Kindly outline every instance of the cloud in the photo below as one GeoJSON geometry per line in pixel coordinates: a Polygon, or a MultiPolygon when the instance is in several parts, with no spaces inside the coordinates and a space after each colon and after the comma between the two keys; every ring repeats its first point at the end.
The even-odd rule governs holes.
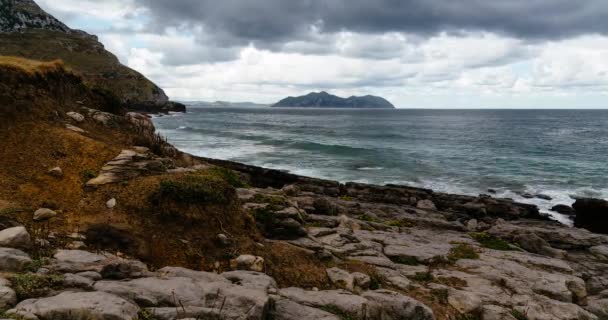
{"type": "Polygon", "coordinates": [[[574,1],[568,0],[462,0],[458,1],[444,0],[305,0],[294,1],[274,0],[188,0],[176,1],[154,0],[134,0],[149,9],[154,18],[153,25],[161,29],[172,26],[195,25],[204,25],[211,31],[232,42],[253,42],[262,43],[282,42],[288,39],[299,38],[307,33],[311,26],[316,26],[324,33],[347,31],[362,33],[379,33],[396,32],[429,35],[448,31],[480,31],[498,33],[524,39],[555,39],[590,33],[605,34],[608,30],[608,2],[601,0],[574,1]]]}

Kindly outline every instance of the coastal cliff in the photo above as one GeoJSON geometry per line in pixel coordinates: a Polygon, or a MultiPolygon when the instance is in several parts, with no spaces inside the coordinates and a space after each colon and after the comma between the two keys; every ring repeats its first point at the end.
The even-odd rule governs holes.
{"type": "Polygon", "coordinates": [[[57,59],[61,59],[67,67],[79,73],[88,85],[102,91],[106,91],[114,95],[129,109],[151,112],[185,111],[185,106],[170,101],[162,89],[138,72],[121,64],[115,55],[107,51],[95,36],[79,30],[73,30],[43,10],[33,0],[0,0],[0,55],[22,57],[30,59],[46,61],[57,59]]]}
{"type": "Polygon", "coordinates": [[[201,158],[180,152],[154,134],[154,125],[147,116],[118,109],[108,97],[87,87],[79,76],[69,71],[59,61],[44,62],[2,57],[0,61],[0,153],[0,262],[3,317],[37,319],[68,319],[75,314],[97,319],[182,319],[190,317],[221,319],[523,319],[601,319],[606,316],[608,273],[608,237],[548,220],[536,207],[490,196],[461,196],[396,185],[380,186],[315,179],[227,161],[201,158]]]}

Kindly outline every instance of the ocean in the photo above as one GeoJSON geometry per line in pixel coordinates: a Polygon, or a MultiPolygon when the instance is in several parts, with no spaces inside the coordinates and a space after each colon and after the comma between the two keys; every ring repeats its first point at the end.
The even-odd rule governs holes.
{"type": "Polygon", "coordinates": [[[345,182],[349,181],[379,184],[397,184],[427,188],[442,192],[477,195],[492,189],[496,191],[496,197],[507,197],[521,202],[534,204],[561,222],[570,223],[567,218],[548,210],[555,204],[571,205],[576,197],[591,197],[608,198],[608,110],[422,110],[418,109],[374,110],[239,108],[208,108],[190,106],[187,114],[173,114],[153,119],[159,132],[180,150],[201,156],[235,161],[265,167],[290,171],[296,174],[345,182]],[[523,197],[527,193],[532,195],[543,194],[552,200],[523,197]]]}

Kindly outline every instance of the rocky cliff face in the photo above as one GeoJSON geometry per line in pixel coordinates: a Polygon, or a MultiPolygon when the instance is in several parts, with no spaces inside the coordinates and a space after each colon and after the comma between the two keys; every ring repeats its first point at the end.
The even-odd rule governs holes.
{"type": "Polygon", "coordinates": [[[12,32],[29,29],[41,29],[64,32],[68,33],[73,31],[70,28],[52,16],[43,11],[36,3],[30,0],[0,0],[0,32],[12,32]]]}
{"type": "Polygon", "coordinates": [[[106,50],[96,37],[83,31],[71,29],[54,17],[44,11],[32,0],[0,0],[0,55],[13,56],[45,61],[60,59],[70,68],[81,74],[88,85],[99,90],[112,92],[127,108],[136,109],[142,109],[153,112],[166,111],[176,111],[173,104],[168,104],[168,98],[162,89],[141,74],[121,64],[116,56],[106,50]]]}

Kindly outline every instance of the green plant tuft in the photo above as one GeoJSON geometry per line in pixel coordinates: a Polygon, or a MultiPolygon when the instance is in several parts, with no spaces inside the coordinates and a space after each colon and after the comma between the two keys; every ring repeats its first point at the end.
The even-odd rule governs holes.
{"type": "Polygon", "coordinates": [[[235,188],[247,188],[250,186],[243,181],[239,175],[234,171],[226,168],[220,167],[214,167],[206,171],[210,174],[214,175],[222,179],[235,188]]]}
{"type": "Polygon", "coordinates": [[[57,275],[45,275],[30,273],[25,273],[23,274],[16,274],[10,277],[13,288],[19,300],[23,300],[27,299],[40,297],[45,295],[50,291],[56,289],[61,289],[63,281],[63,276],[57,275]]]}
{"type": "Polygon", "coordinates": [[[515,319],[520,320],[529,320],[529,319],[526,314],[523,313],[517,310],[511,310],[511,314],[515,319]]]}
{"type": "Polygon", "coordinates": [[[431,272],[418,272],[414,275],[409,277],[411,279],[418,282],[430,282],[434,280],[435,279],[431,272]]]}
{"type": "Polygon", "coordinates": [[[87,181],[97,177],[97,173],[94,170],[90,169],[84,169],[80,174],[80,175],[84,181],[87,181]]]}
{"type": "Polygon", "coordinates": [[[423,264],[415,257],[411,256],[393,256],[395,257],[390,257],[390,260],[395,263],[406,265],[414,266],[423,264]]]}
{"type": "Polygon", "coordinates": [[[475,248],[468,244],[464,243],[462,243],[451,249],[449,254],[448,255],[447,259],[451,262],[453,263],[461,259],[479,259],[479,255],[476,251],[475,248]]]}
{"type": "Polygon", "coordinates": [[[161,202],[168,200],[178,203],[187,204],[229,204],[235,197],[235,192],[233,187],[224,180],[214,175],[200,174],[190,174],[177,179],[169,179],[161,180],[159,187],[155,195],[161,202]]]}
{"type": "Polygon", "coordinates": [[[507,251],[515,250],[509,243],[501,239],[488,234],[488,233],[483,232],[481,233],[470,233],[469,235],[479,243],[483,247],[496,250],[507,251]]]}

